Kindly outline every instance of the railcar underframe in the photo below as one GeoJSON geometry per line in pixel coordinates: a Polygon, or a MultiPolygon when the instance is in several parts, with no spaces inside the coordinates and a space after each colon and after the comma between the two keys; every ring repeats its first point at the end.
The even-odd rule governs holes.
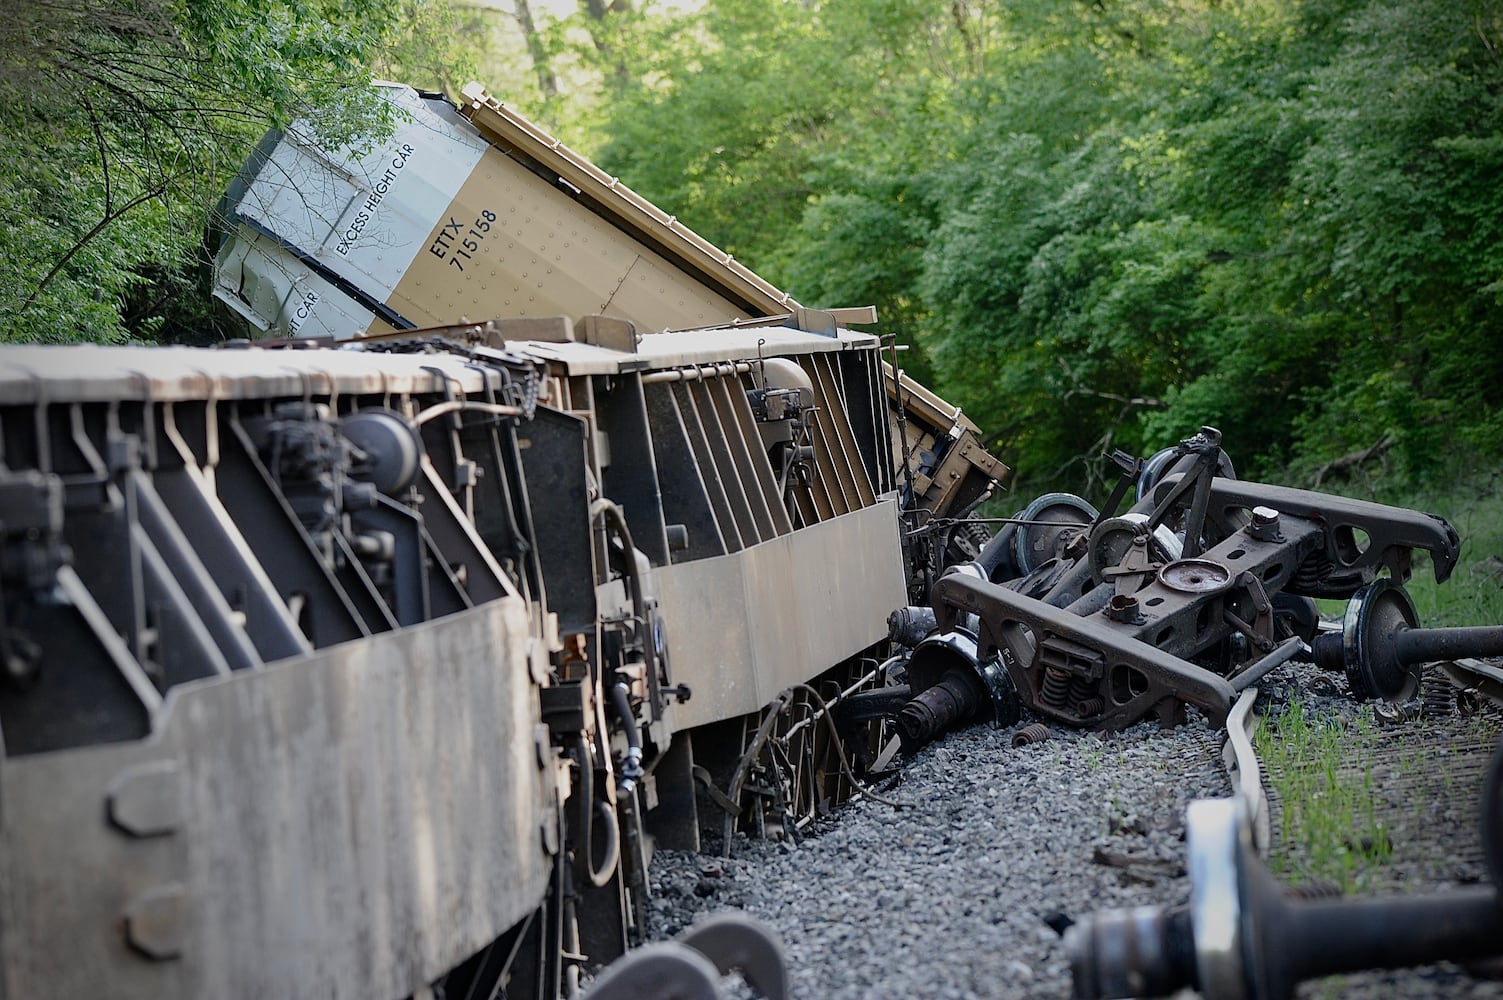
{"type": "Polygon", "coordinates": [[[828,335],[779,326],[620,338],[618,327],[557,321],[555,341],[519,340],[505,322],[408,333],[345,349],[16,349],[0,357],[0,521],[3,531],[0,709],[0,995],[148,997],[213,995],[410,996],[438,983],[452,995],[556,996],[584,964],[608,962],[634,939],[651,845],[698,846],[698,771],[746,824],[814,814],[851,790],[827,725],[802,725],[793,759],[771,766],[758,735],[773,703],[781,726],[874,672],[890,609],[907,602],[900,501],[878,340],[843,330],[828,335]]]}

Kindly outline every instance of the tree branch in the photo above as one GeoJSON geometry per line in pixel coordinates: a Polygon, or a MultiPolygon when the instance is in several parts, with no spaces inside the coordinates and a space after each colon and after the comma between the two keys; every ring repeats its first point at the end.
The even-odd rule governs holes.
{"type": "Polygon", "coordinates": [[[1077,396],[1085,396],[1121,403],[1125,408],[1168,409],[1168,403],[1163,400],[1147,396],[1130,397],[1115,393],[1102,391],[1085,386],[1077,375],[1062,358],[1056,358],[1058,363],[1072,383],[1072,388],[1066,391],[1063,398],[1067,399],[1077,396]]]}
{"type": "Polygon", "coordinates": [[[105,212],[106,218],[111,214],[113,207],[112,193],[108,151],[99,120],[92,103],[86,95],[81,95],[81,100],[87,112],[98,147],[104,188],[105,212]]]}
{"type": "Polygon", "coordinates": [[[1385,431],[1374,444],[1367,448],[1354,451],[1335,458],[1316,469],[1312,487],[1318,489],[1327,475],[1347,472],[1357,468],[1373,458],[1383,455],[1396,441],[1385,431]]]}
{"type": "Polygon", "coordinates": [[[163,179],[157,187],[141,194],[129,201],[112,214],[108,213],[86,233],[61,257],[38,283],[16,312],[17,316],[24,315],[40,294],[73,258],[91,241],[100,234],[112,223],[137,206],[162,195],[177,176],[163,179]]]}

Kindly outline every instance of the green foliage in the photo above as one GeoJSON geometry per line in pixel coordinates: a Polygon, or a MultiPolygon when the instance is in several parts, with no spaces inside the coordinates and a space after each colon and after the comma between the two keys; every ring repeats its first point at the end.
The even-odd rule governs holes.
{"type": "Polygon", "coordinates": [[[674,29],[642,19],[636,58],[627,77],[611,76],[611,97],[601,108],[603,141],[595,152],[598,163],[726,249],[815,307],[876,304],[886,329],[914,348],[903,364],[924,376],[928,369],[916,336],[931,324],[918,286],[924,238],[935,224],[927,191],[934,140],[956,126],[958,109],[948,99],[955,81],[972,73],[980,15],[965,15],[967,33],[957,28],[957,6],[922,0],[890,0],[873,4],[768,3],[763,0],[718,0],[674,29]]]}
{"type": "Polygon", "coordinates": [[[1266,764],[1271,792],[1278,797],[1282,817],[1275,873],[1293,885],[1336,886],[1344,893],[1365,888],[1394,851],[1390,836],[1380,817],[1372,763],[1374,726],[1371,707],[1366,705],[1349,730],[1343,719],[1322,715],[1294,699],[1276,716],[1261,717],[1252,738],[1259,758],[1266,764]]]}
{"type": "MultiPolygon", "coordinates": [[[[1021,474],[1020,488],[1079,487],[1083,461],[1112,446],[1149,453],[1209,423],[1220,427],[1242,474],[1316,481],[1370,453],[1394,480],[1417,489],[1447,474],[1453,452],[1497,453],[1503,435],[1503,9],[1496,0],[1054,0],[1005,5],[966,0],[709,0],[687,12],[640,0],[580,0],[574,14],[523,28],[542,117],[647,196],[811,306],[877,305],[883,329],[911,348],[903,364],[965,407],[1021,474]]],[[[488,33],[486,17],[452,1],[92,0],[72,9],[21,0],[0,29],[0,141],[13,172],[0,195],[0,332],[8,339],[170,337],[203,326],[209,209],[263,128],[300,120],[336,140],[371,141],[383,124],[364,84],[371,72],[453,92],[478,59],[468,42],[488,33]]]]}
{"type": "Polygon", "coordinates": [[[710,0],[693,18],[660,18],[600,108],[598,158],[632,185],[814,306],[875,302],[886,325],[931,360],[938,389],[966,407],[1031,486],[1078,485],[1082,460],[1111,445],[1147,452],[1214,423],[1244,474],[1317,479],[1334,460],[1382,442],[1392,474],[1416,484],[1441,474],[1456,443],[1494,451],[1503,443],[1503,231],[1503,119],[1503,11],[1494,0],[1140,0],[1119,4],[1056,0],[1006,6],[922,0],[861,4],[710,0]]]}
{"type": "Polygon", "coordinates": [[[0,131],[8,172],[0,202],[0,340],[62,341],[201,336],[210,325],[205,291],[214,205],[254,144],[269,126],[309,128],[328,141],[359,143],[375,140],[390,123],[368,85],[378,55],[391,61],[422,48],[412,40],[424,17],[449,9],[446,0],[409,0],[401,5],[365,0],[93,0],[67,7],[44,0],[11,3],[0,31],[0,131]]]}
{"type": "Polygon", "coordinates": [[[452,3],[447,0],[403,0],[397,8],[397,20],[385,44],[372,53],[374,74],[380,78],[406,84],[419,90],[443,92],[456,101],[464,85],[480,77],[479,66],[487,53],[485,42],[492,25],[485,8],[452,3]]]}

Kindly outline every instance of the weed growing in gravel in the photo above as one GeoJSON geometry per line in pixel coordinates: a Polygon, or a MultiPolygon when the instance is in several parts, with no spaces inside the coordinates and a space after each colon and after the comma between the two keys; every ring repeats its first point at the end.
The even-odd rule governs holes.
{"type": "Polygon", "coordinates": [[[1370,709],[1365,706],[1354,720],[1317,714],[1296,698],[1278,716],[1261,719],[1253,738],[1260,757],[1266,763],[1271,791],[1278,797],[1283,818],[1277,834],[1282,846],[1273,859],[1274,871],[1293,885],[1337,885],[1346,893],[1362,887],[1366,874],[1385,863],[1393,846],[1377,813],[1378,792],[1366,739],[1375,729],[1370,709]]]}

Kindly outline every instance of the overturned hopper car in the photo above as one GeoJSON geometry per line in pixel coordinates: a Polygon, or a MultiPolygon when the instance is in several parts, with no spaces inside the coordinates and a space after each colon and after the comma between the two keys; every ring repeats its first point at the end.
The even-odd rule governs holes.
{"type": "Polygon", "coordinates": [[[653,846],[696,847],[703,826],[722,836],[804,822],[852,793],[852,759],[877,752],[880,724],[837,734],[827,703],[883,682],[890,610],[923,598],[942,557],[910,524],[971,510],[1005,473],[959,413],[884,365],[881,340],[846,326],[869,315],[805,309],[477,90],[462,109],[402,88],[386,89],[403,119],[391,141],[362,157],[327,151],[295,135],[269,136],[232,192],[216,291],[248,334],[241,348],[12,348],[0,353],[0,661],[0,996],[544,997],[568,994],[583,970],[612,960],[639,935],[653,846]]]}

